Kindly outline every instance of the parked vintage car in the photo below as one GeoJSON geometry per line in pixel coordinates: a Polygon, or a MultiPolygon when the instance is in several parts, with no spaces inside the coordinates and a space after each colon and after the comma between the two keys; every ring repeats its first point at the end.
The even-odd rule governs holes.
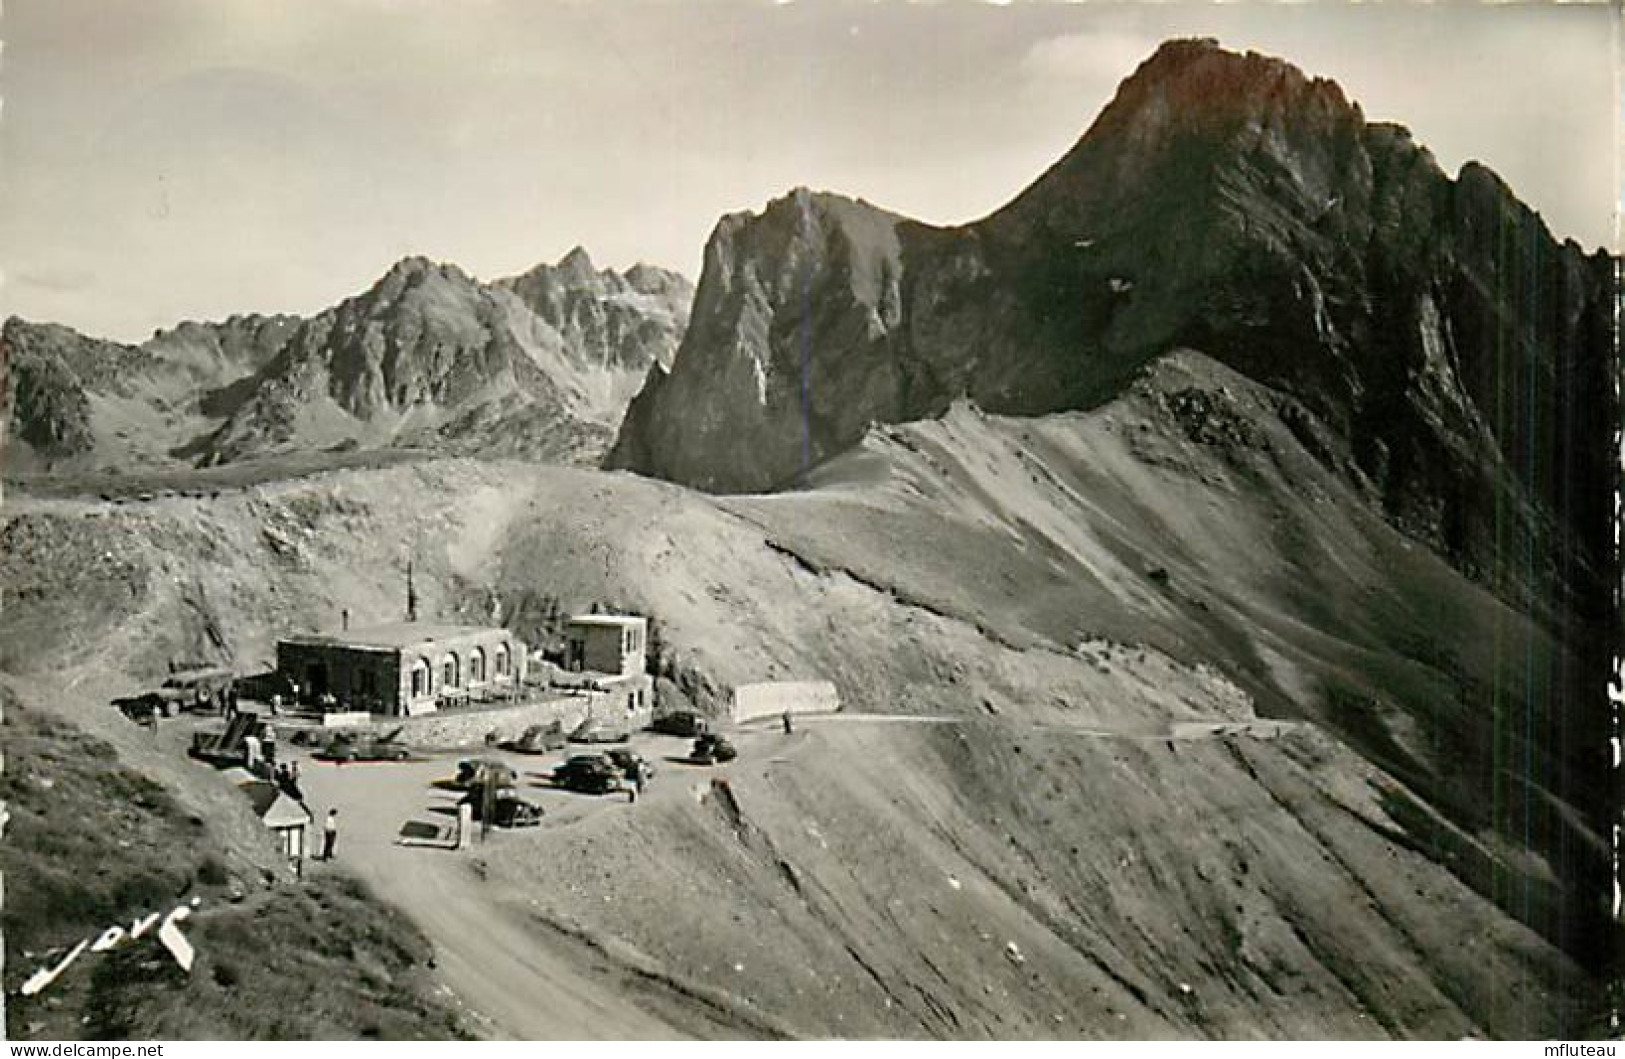
{"type": "Polygon", "coordinates": [[[725,738],[712,732],[696,738],[691,751],[690,760],[697,764],[706,765],[729,762],[737,758],[737,749],[725,738]]]}
{"type": "Polygon", "coordinates": [[[543,807],[524,798],[512,787],[498,787],[487,796],[484,787],[476,785],[459,801],[471,807],[472,819],[483,824],[486,808],[490,807],[490,824],[497,827],[512,828],[539,825],[544,815],[543,807]]]}
{"type": "Polygon", "coordinates": [[[631,778],[635,769],[641,771],[646,782],[653,777],[654,767],[646,757],[628,748],[617,747],[607,750],[604,754],[623,776],[631,778]]]}
{"type": "Polygon", "coordinates": [[[584,754],[573,756],[554,770],[552,780],[555,786],[580,793],[603,794],[621,789],[623,774],[607,754],[584,754]]]}
{"type": "Polygon", "coordinates": [[[656,717],[649,725],[650,731],[685,737],[695,737],[711,731],[709,719],[693,711],[672,711],[656,717]]]}
{"type": "Polygon", "coordinates": [[[499,787],[511,787],[517,783],[517,774],[513,768],[500,760],[492,758],[471,758],[460,760],[457,764],[457,771],[452,784],[459,788],[468,789],[480,783],[492,783],[499,787]]]}
{"type": "Polygon", "coordinates": [[[199,666],[175,671],[165,679],[160,690],[161,694],[172,696],[182,703],[182,708],[216,710],[224,708],[228,696],[234,689],[237,679],[235,672],[227,667],[199,666]]]}
{"type": "Polygon", "coordinates": [[[317,759],[337,762],[405,761],[409,759],[411,755],[407,747],[389,740],[368,738],[357,741],[334,740],[314,755],[317,759]]]}
{"type": "Polygon", "coordinates": [[[561,722],[555,721],[546,725],[539,724],[530,726],[518,738],[503,744],[504,749],[527,754],[540,754],[563,748],[568,743],[561,722]]]}
{"type": "Polygon", "coordinates": [[[166,696],[159,692],[148,692],[138,695],[119,698],[112,700],[112,705],[119,710],[130,720],[140,724],[154,723],[160,718],[176,716],[182,708],[178,699],[166,696]]]}
{"type": "Polygon", "coordinates": [[[625,742],[631,737],[630,729],[623,723],[587,718],[568,737],[569,741],[575,743],[599,744],[625,742]]]}
{"type": "Polygon", "coordinates": [[[145,723],[191,710],[217,712],[225,706],[236,679],[232,670],[221,667],[195,667],[171,674],[159,688],[136,695],[113,700],[112,704],[133,721],[145,723]]]}

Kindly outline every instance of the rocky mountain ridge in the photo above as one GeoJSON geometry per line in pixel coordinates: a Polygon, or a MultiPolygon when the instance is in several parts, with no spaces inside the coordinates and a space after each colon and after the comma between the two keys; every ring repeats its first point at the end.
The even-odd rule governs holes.
{"type": "Polygon", "coordinates": [[[237,316],[218,323],[186,322],[139,345],[96,340],[57,325],[10,319],[5,326],[12,437],[6,456],[9,470],[155,467],[180,461],[206,466],[282,452],[407,447],[589,461],[601,453],[646,369],[671,357],[685,325],[691,286],[678,274],[641,264],[624,273],[597,269],[579,247],[556,265],[541,265],[519,276],[484,284],[455,267],[412,256],[396,264],[367,291],[315,316],[237,316]]]}
{"type": "Polygon", "coordinates": [[[1210,40],[1167,42],[1132,75],[1076,146],[1007,207],[960,228],[934,228],[850,199],[799,189],[754,214],[724,217],[710,237],[690,328],[671,372],[655,369],[628,414],[607,464],[723,493],[771,490],[799,483],[816,464],[858,442],[871,423],[933,418],[962,396],[993,412],[1027,415],[1095,406],[1123,390],[1149,362],[1178,347],[1201,350],[1282,394],[1282,417],[1306,435],[1395,523],[1474,575],[1528,601],[1551,583],[1565,599],[1604,566],[1610,408],[1614,261],[1553,238],[1538,217],[1483,165],[1469,164],[1453,179],[1400,126],[1370,123],[1337,86],[1274,58],[1226,51],[1210,40]],[[1505,558],[1518,541],[1539,541],[1533,565],[1513,572],[1505,558]]]}

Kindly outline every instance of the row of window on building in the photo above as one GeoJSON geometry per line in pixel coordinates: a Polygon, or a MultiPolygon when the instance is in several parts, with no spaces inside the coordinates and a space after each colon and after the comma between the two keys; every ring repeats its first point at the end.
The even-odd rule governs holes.
{"type": "MultiPolygon", "coordinates": [[[[486,668],[487,658],[483,648],[476,647],[468,652],[466,686],[472,687],[484,684],[489,679],[507,679],[512,673],[512,658],[509,646],[504,643],[496,645],[491,655],[491,672],[488,678],[486,668]]],[[[439,686],[443,691],[462,689],[465,685],[461,658],[454,652],[449,652],[440,661],[441,678],[439,686]]],[[[414,661],[411,672],[411,693],[415,698],[429,695],[434,687],[432,669],[426,659],[419,658],[414,661]]],[[[362,675],[362,694],[374,694],[374,689],[367,687],[373,674],[369,670],[362,675]]]]}

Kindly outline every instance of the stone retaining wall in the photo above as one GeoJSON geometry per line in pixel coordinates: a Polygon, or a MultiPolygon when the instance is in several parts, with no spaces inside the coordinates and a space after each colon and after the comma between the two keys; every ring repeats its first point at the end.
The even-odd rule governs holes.
{"type": "Polygon", "coordinates": [[[813,681],[795,682],[781,681],[738,685],[732,691],[732,720],[737,723],[789,713],[795,714],[837,712],[841,706],[835,685],[827,681],[813,681]]]}
{"type": "Polygon", "coordinates": [[[399,739],[410,746],[425,748],[446,748],[484,746],[488,733],[495,732],[497,742],[516,738],[532,725],[548,725],[557,720],[567,734],[590,715],[610,722],[623,723],[633,730],[646,726],[652,717],[652,707],[629,712],[622,697],[599,692],[590,696],[586,694],[554,693],[543,699],[515,705],[450,709],[418,717],[398,719],[390,718],[383,727],[399,726],[402,730],[399,739]]]}
{"type": "MultiPolygon", "coordinates": [[[[507,706],[448,710],[398,721],[402,730],[399,740],[412,746],[430,748],[483,746],[488,733],[495,732],[497,741],[516,738],[532,725],[546,725],[558,720],[566,732],[573,730],[589,713],[589,698],[584,695],[553,696],[540,701],[507,706]]],[[[607,714],[600,701],[599,714],[607,714]]]]}

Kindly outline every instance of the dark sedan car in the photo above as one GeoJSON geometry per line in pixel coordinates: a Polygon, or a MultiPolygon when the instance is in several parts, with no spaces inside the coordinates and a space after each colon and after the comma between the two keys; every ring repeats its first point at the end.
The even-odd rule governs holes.
{"type": "Polygon", "coordinates": [[[686,737],[699,736],[710,731],[709,719],[693,711],[674,711],[657,716],[649,726],[650,730],[661,733],[686,737]]]}
{"type": "Polygon", "coordinates": [[[544,812],[541,806],[522,797],[513,788],[501,788],[494,790],[488,798],[483,787],[475,787],[460,800],[471,807],[474,822],[484,822],[485,808],[490,805],[490,824],[497,827],[512,828],[540,825],[544,812]]]}
{"type": "Polygon", "coordinates": [[[690,760],[698,764],[707,765],[730,762],[737,757],[737,750],[732,743],[720,735],[707,734],[701,736],[694,741],[690,756],[690,760]]]}
{"type": "Polygon", "coordinates": [[[605,754],[587,754],[572,757],[554,770],[552,779],[555,786],[582,793],[603,794],[620,789],[623,777],[620,769],[605,754]]]}
{"type": "Polygon", "coordinates": [[[366,740],[358,742],[333,742],[315,755],[318,759],[336,762],[357,762],[402,761],[409,759],[411,754],[408,748],[398,743],[376,740],[366,740]]]}

